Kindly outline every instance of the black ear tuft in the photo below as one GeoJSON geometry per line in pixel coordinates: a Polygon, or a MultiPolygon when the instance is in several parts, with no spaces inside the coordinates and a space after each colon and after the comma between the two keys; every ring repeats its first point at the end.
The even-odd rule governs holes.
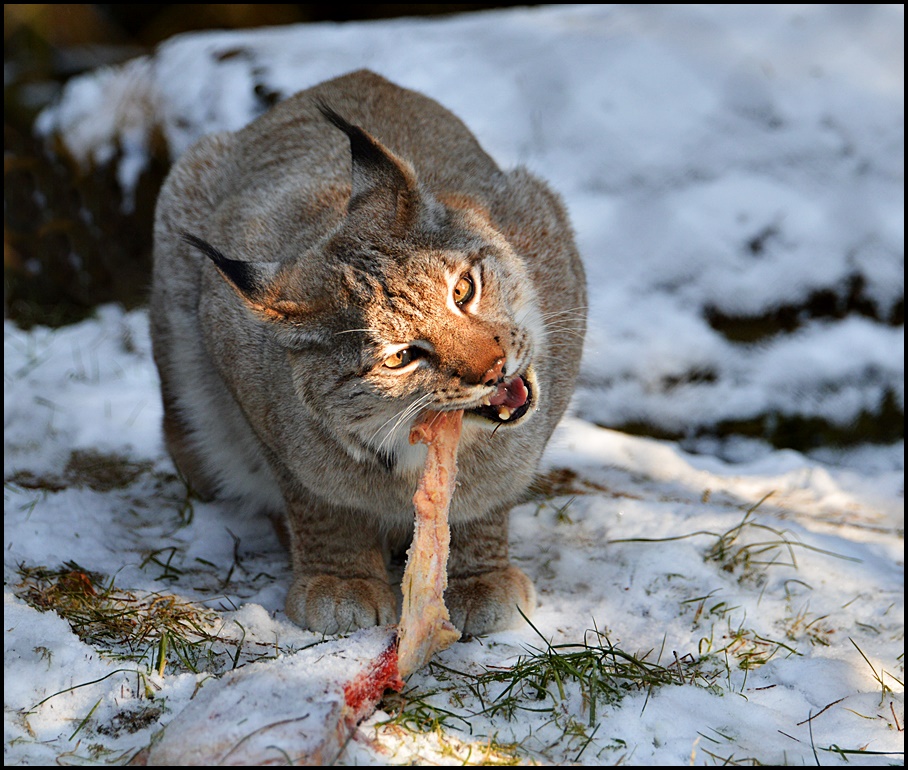
{"type": "Polygon", "coordinates": [[[352,162],[352,192],[350,206],[351,212],[364,204],[372,204],[369,215],[373,218],[397,220],[406,218],[412,207],[408,203],[416,200],[416,180],[408,166],[375,138],[358,126],[352,124],[323,102],[317,102],[318,109],[329,122],[346,134],[350,142],[352,162]]]}
{"type": "Polygon", "coordinates": [[[350,131],[355,127],[351,124],[324,101],[318,100],[316,103],[317,108],[328,121],[349,135],[350,131]]]}
{"type": "Polygon", "coordinates": [[[187,243],[196,248],[212,260],[218,269],[242,294],[251,299],[260,296],[266,287],[264,277],[257,268],[256,264],[227,258],[216,248],[204,240],[190,233],[182,232],[181,237],[187,243]]]}
{"type": "Polygon", "coordinates": [[[318,109],[329,122],[348,136],[351,146],[351,151],[354,161],[360,163],[369,163],[377,168],[387,164],[388,159],[386,154],[378,143],[360,127],[352,124],[344,118],[324,102],[318,101],[317,105],[318,109]]]}

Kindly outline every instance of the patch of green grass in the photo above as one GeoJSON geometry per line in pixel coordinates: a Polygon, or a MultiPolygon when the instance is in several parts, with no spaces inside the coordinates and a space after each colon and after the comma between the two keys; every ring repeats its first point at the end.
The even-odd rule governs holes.
{"type": "MultiPolygon", "coordinates": [[[[219,672],[240,665],[245,633],[239,624],[227,632],[217,613],[169,594],[138,594],[114,588],[113,583],[73,562],[68,562],[58,569],[20,565],[18,571],[22,582],[17,587],[17,594],[32,606],[41,611],[54,610],[67,621],[80,639],[98,649],[107,657],[141,663],[158,674],[188,672],[219,672]]],[[[271,657],[276,653],[271,650],[254,658],[271,657]]]]}
{"type": "MultiPolygon", "coordinates": [[[[384,725],[427,733],[453,729],[473,733],[478,717],[516,722],[524,715],[547,715],[545,726],[555,725],[561,737],[546,743],[549,749],[558,746],[576,762],[590,749],[603,723],[603,707],[617,703],[630,693],[645,692],[644,710],[651,693],[658,687],[690,684],[714,689],[719,674],[691,655],[677,656],[667,665],[660,664],[661,652],[629,653],[611,642],[606,633],[595,628],[587,631],[581,643],[552,644],[530,623],[543,642],[540,647],[531,647],[511,667],[489,668],[477,674],[456,670],[433,660],[428,668],[441,685],[431,690],[412,690],[386,695],[382,708],[393,715],[384,725]],[[478,700],[479,709],[465,709],[462,704],[478,700]],[[440,706],[444,701],[452,707],[440,706]]],[[[606,746],[597,746],[597,752],[626,750],[626,744],[619,738],[612,737],[606,746]]],[[[528,751],[518,744],[514,750],[529,760],[528,751]]]]}
{"type": "Polygon", "coordinates": [[[703,536],[711,536],[716,540],[704,555],[704,561],[717,563],[724,572],[737,574],[739,582],[749,582],[759,584],[765,581],[766,570],[771,567],[782,566],[798,569],[796,550],[803,549],[849,561],[860,560],[815,547],[801,542],[788,530],[780,530],[755,520],[754,513],[774,492],[770,492],[746,510],[742,520],[724,532],[700,531],[662,538],[632,538],[611,540],[609,544],[668,542],[703,536]]]}
{"type": "Polygon", "coordinates": [[[556,705],[566,700],[566,685],[571,682],[579,686],[582,701],[587,711],[587,724],[590,728],[597,724],[597,709],[600,705],[617,703],[629,692],[644,690],[651,692],[655,687],[686,682],[686,673],[680,663],[675,670],[648,660],[653,650],[637,655],[625,651],[612,644],[605,633],[595,629],[588,631],[582,643],[550,644],[535,627],[531,625],[544,643],[544,647],[531,650],[529,655],[520,658],[514,666],[504,670],[490,670],[476,678],[471,689],[483,705],[482,713],[492,717],[501,714],[512,720],[521,710],[536,712],[553,710],[556,705]],[[493,685],[504,685],[495,696],[490,698],[488,693],[493,685]]]}

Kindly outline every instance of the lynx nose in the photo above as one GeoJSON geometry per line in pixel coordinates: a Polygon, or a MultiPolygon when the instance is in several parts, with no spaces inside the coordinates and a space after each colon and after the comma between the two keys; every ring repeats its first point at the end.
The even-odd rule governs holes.
{"type": "Polygon", "coordinates": [[[494,385],[502,380],[505,374],[504,367],[505,359],[502,357],[496,359],[492,366],[484,373],[480,379],[480,381],[483,385],[490,386],[494,385]]]}

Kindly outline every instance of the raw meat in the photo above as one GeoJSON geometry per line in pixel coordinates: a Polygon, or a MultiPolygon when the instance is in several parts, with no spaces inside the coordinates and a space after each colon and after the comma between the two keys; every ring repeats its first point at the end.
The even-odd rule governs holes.
{"type": "Polygon", "coordinates": [[[460,633],[452,624],[442,597],[447,586],[447,566],[450,538],[448,515],[457,470],[456,457],[463,419],[463,411],[428,412],[412,427],[410,443],[422,442],[428,444],[428,453],[422,477],[414,497],[415,529],[402,582],[403,599],[401,617],[398,626],[398,664],[401,675],[406,676],[425,665],[435,652],[445,649],[459,639],[460,633]]]}

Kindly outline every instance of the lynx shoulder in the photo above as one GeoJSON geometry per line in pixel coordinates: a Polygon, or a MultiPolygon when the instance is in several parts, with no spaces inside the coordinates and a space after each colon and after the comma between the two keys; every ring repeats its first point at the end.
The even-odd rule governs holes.
{"type": "Polygon", "coordinates": [[[426,449],[408,444],[409,428],[424,410],[465,410],[457,488],[451,504],[451,556],[446,597],[453,621],[464,633],[483,633],[510,626],[536,604],[532,582],[508,560],[509,509],[524,497],[550,435],[567,407],[579,368],[586,317],[585,277],[564,206],[546,184],[524,169],[501,171],[462,122],[437,102],[362,70],[300,92],[238,132],[205,136],[176,162],[161,191],[156,212],[151,317],[154,356],[160,374],[165,442],[178,468],[199,495],[286,517],[293,574],[285,611],[302,626],[329,633],[396,621],[397,605],[385,564],[388,553],[405,548],[412,530],[412,498],[426,449]]]}

